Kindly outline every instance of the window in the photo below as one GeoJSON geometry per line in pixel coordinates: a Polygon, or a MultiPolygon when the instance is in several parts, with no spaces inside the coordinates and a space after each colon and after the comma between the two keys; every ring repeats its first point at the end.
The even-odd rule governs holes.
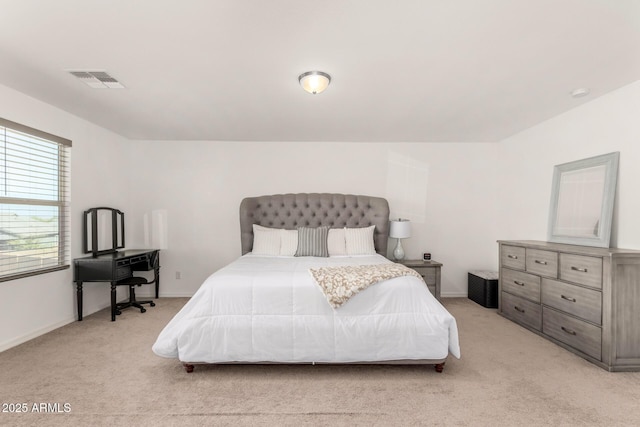
{"type": "Polygon", "coordinates": [[[68,158],[71,145],[71,141],[0,118],[0,281],[4,281],[37,274],[68,268],[69,250],[68,228],[69,182],[68,158]]]}

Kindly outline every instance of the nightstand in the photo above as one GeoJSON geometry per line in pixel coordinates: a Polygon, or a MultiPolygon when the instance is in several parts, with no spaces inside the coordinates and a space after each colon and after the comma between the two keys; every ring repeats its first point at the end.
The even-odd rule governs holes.
{"type": "Polygon", "coordinates": [[[402,260],[397,262],[406,266],[418,272],[423,278],[427,285],[430,292],[439,300],[441,295],[441,270],[442,264],[435,261],[411,260],[402,260]]]}

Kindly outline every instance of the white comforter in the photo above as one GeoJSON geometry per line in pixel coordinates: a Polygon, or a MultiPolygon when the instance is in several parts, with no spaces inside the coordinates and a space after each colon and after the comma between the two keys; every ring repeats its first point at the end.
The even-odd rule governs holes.
{"type": "Polygon", "coordinates": [[[377,264],[391,262],[382,256],[338,257],[323,258],[309,257],[266,257],[247,254],[211,275],[183,308],[162,331],[153,346],[153,351],[160,356],[192,363],[240,362],[358,362],[413,359],[444,359],[450,353],[459,359],[460,353],[456,321],[431,294],[422,280],[412,276],[399,277],[375,284],[357,294],[338,309],[332,308],[309,272],[310,267],[377,264]]]}

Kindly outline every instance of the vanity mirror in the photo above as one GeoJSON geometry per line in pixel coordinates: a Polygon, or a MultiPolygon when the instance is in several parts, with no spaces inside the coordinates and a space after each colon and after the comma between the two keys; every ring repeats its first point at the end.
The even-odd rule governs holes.
{"type": "Polygon", "coordinates": [[[618,168],[619,152],[611,153],[558,165],[554,169],[548,228],[548,240],[552,242],[601,247],[609,247],[618,168]]]}
{"type": "Polygon", "coordinates": [[[84,253],[92,253],[93,257],[103,254],[114,253],[125,247],[124,238],[124,213],[117,209],[106,207],[97,207],[86,210],[83,215],[83,249],[84,253]]]}

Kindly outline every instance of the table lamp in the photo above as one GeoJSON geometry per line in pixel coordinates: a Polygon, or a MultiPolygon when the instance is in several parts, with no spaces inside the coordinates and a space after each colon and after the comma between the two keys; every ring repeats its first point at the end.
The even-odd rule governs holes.
{"type": "Polygon", "coordinates": [[[390,230],[389,237],[397,239],[397,244],[393,252],[394,258],[398,261],[404,259],[405,254],[401,242],[402,239],[407,238],[411,236],[410,224],[409,220],[399,218],[398,220],[392,220],[390,224],[390,230]]]}

